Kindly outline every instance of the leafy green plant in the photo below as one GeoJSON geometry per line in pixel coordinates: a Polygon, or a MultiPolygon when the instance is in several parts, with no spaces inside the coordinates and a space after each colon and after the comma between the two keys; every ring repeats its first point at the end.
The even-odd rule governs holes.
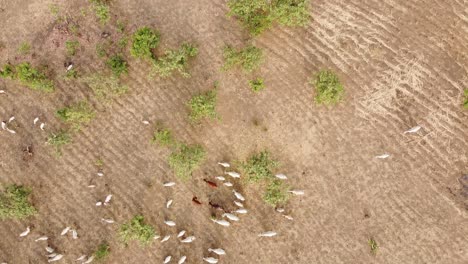
{"type": "Polygon", "coordinates": [[[37,213],[37,210],[33,207],[29,201],[29,195],[31,194],[31,190],[28,188],[23,186],[19,186],[15,184],[5,186],[4,192],[0,192],[0,220],[9,219],[22,219],[33,215],[37,213]]]}
{"type": "Polygon", "coordinates": [[[258,92],[264,89],[265,88],[264,81],[262,78],[259,78],[249,81],[249,84],[253,92],[258,92]]]}
{"type": "Polygon", "coordinates": [[[374,238],[370,238],[368,242],[369,246],[370,246],[370,250],[372,254],[376,254],[378,249],[378,245],[374,238]]]}
{"type": "Polygon", "coordinates": [[[63,146],[64,146],[72,142],[71,136],[70,135],[68,131],[64,130],[59,130],[58,132],[50,134],[47,139],[47,144],[53,146],[55,149],[57,155],[61,157],[62,152],[61,150],[63,146]]]}
{"type": "Polygon", "coordinates": [[[135,57],[142,58],[153,58],[152,50],[157,48],[159,44],[160,40],[160,36],[159,32],[148,27],[142,27],[135,32],[132,37],[132,43],[130,51],[131,55],[135,57]]]}
{"type": "Polygon", "coordinates": [[[464,92],[464,100],[463,105],[464,109],[468,109],[468,89],[465,89],[464,92]]]}
{"type": "Polygon", "coordinates": [[[126,244],[133,240],[139,241],[141,245],[146,245],[150,243],[153,239],[155,232],[154,228],[150,225],[144,223],[144,217],[140,215],[137,215],[127,222],[121,225],[119,232],[119,236],[122,242],[126,244]]]}
{"type": "Polygon", "coordinates": [[[29,53],[31,49],[31,45],[29,43],[25,42],[23,42],[18,49],[18,52],[21,54],[27,54],[29,53]]]}
{"type": "Polygon", "coordinates": [[[110,57],[108,61],[107,62],[108,67],[112,70],[113,74],[118,77],[122,74],[124,73],[128,73],[127,64],[122,55],[115,55],[111,57],[110,57]]]}
{"type": "Polygon", "coordinates": [[[166,77],[171,75],[173,71],[177,71],[184,77],[189,77],[190,75],[187,70],[188,61],[191,57],[195,57],[198,53],[198,49],[193,45],[189,43],[185,43],[177,50],[170,50],[165,52],[164,56],[154,61],[154,68],[153,66],[154,71],[162,77],[166,77]]]}
{"type": "Polygon", "coordinates": [[[79,46],[80,45],[78,41],[74,40],[76,41],[66,41],[65,44],[66,49],[67,53],[69,56],[73,56],[75,55],[77,50],[79,46]]]}
{"type": "Polygon", "coordinates": [[[151,141],[153,143],[157,143],[163,146],[169,146],[174,144],[176,142],[175,141],[170,130],[166,128],[158,127],[160,128],[157,128],[153,135],[153,137],[151,141]]]}
{"type": "Polygon", "coordinates": [[[116,24],[118,32],[123,33],[125,30],[126,26],[125,22],[118,20],[116,24]]]}
{"type": "Polygon", "coordinates": [[[209,118],[213,119],[218,117],[216,110],[216,90],[211,90],[195,96],[191,98],[191,99],[188,103],[188,107],[190,108],[190,112],[189,116],[190,120],[194,122],[198,122],[204,118],[209,118]]]}
{"type": "Polygon", "coordinates": [[[94,255],[94,260],[98,261],[103,260],[110,254],[110,247],[108,243],[106,242],[104,242],[100,244],[95,252],[94,251],[93,257],[94,255]]]}
{"type": "Polygon", "coordinates": [[[24,62],[16,66],[16,78],[18,78],[22,84],[34,90],[38,90],[46,92],[50,92],[54,91],[54,85],[52,81],[47,78],[45,74],[34,68],[28,63],[24,62]]]}
{"type": "Polygon", "coordinates": [[[266,190],[264,194],[263,198],[266,203],[271,205],[273,206],[277,206],[283,204],[284,204],[288,201],[289,197],[288,188],[281,180],[272,180],[267,186],[266,190]]]}
{"type": "Polygon", "coordinates": [[[240,66],[243,70],[247,72],[251,72],[259,67],[263,61],[263,57],[262,50],[254,46],[248,46],[244,48],[237,51],[237,50],[227,45],[224,49],[223,54],[225,61],[223,68],[224,70],[228,70],[236,66],[240,66]]]}
{"type": "Polygon", "coordinates": [[[76,79],[78,75],[78,71],[77,73],[76,69],[71,69],[67,71],[65,77],[68,79],[76,79]]]}
{"type": "Polygon", "coordinates": [[[15,76],[14,67],[10,64],[5,64],[0,72],[0,77],[13,79],[15,76]]]}
{"type": "Polygon", "coordinates": [[[95,113],[87,101],[82,101],[67,107],[57,110],[56,114],[61,120],[71,125],[73,129],[78,130],[80,129],[82,125],[89,122],[95,117],[95,113]]]}
{"type": "Polygon", "coordinates": [[[271,158],[271,154],[266,150],[265,150],[251,156],[247,161],[242,163],[241,167],[247,177],[247,180],[251,182],[257,182],[261,180],[267,180],[275,178],[272,171],[279,166],[279,163],[271,158]]]}
{"type": "Polygon", "coordinates": [[[102,24],[106,24],[110,19],[110,9],[108,3],[108,1],[98,0],[91,0],[91,1],[93,4],[94,11],[96,16],[102,24]]]}
{"type": "Polygon", "coordinates": [[[81,81],[87,84],[92,90],[97,98],[104,101],[109,101],[115,98],[124,94],[128,91],[128,87],[121,84],[117,77],[111,75],[110,77],[98,74],[94,74],[86,77],[81,78],[81,81]]]}
{"type": "Polygon", "coordinates": [[[327,70],[323,70],[318,73],[314,82],[313,83],[316,89],[316,93],[315,100],[317,104],[334,105],[338,103],[343,100],[344,94],[344,89],[342,84],[341,84],[337,75],[331,71],[327,70]]]}
{"type": "Polygon", "coordinates": [[[100,158],[95,161],[95,165],[98,167],[102,167],[104,164],[104,162],[102,158],[100,158]]]}
{"type": "Polygon", "coordinates": [[[283,25],[290,26],[305,26],[311,18],[308,10],[309,2],[308,0],[231,0],[227,3],[230,10],[228,15],[236,17],[251,34],[255,36],[260,34],[267,29],[270,28],[275,21],[283,25]]]}
{"type": "Polygon", "coordinates": [[[168,161],[169,165],[173,170],[176,176],[183,180],[188,180],[191,176],[194,170],[197,169],[205,158],[206,154],[205,150],[199,145],[194,145],[190,146],[183,144],[181,144],[178,150],[172,153],[169,157],[168,161]]]}

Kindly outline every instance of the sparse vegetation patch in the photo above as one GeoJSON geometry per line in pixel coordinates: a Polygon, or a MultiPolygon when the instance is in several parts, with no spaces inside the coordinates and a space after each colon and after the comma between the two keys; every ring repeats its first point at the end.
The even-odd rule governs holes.
{"type": "Polygon", "coordinates": [[[189,116],[191,121],[195,122],[199,122],[202,118],[209,118],[213,119],[218,117],[216,110],[216,90],[211,90],[204,93],[195,96],[189,101],[188,106],[190,109],[190,114],[189,116]]]}
{"type": "Polygon", "coordinates": [[[94,260],[98,261],[103,260],[110,254],[110,247],[108,243],[106,242],[104,242],[99,245],[97,249],[94,253],[93,256],[94,256],[94,260]]]}
{"type": "Polygon", "coordinates": [[[20,186],[13,184],[5,187],[5,188],[0,194],[0,220],[11,219],[22,219],[33,215],[37,213],[36,209],[33,207],[29,201],[29,195],[31,194],[31,190],[28,187],[20,186]]]}
{"type": "Polygon", "coordinates": [[[18,52],[21,54],[26,55],[24,54],[29,54],[29,53],[31,49],[31,45],[29,43],[25,42],[23,42],[18,49],[18,52]]]}
{"type": "Polygon", "coordinates": [[[225,61],[223,68],[224,70],[228,70],[236,66],[240,66],[243,70],[247,72],[251,72],[259,67],[263,61],[263,57],[262,50],[254,46],[248,46],[242,49],[237,50],[229,46],[225,47],[223,54],[225,61]]]}
{"type": "Polygon", "coordinates": [[[54,86],[53,82],[46,77],[46,75],[37,69],[33,68],[29,63],[25,62],[24,63],[18,64],[15,69],[16,71],[16,78],[24,85],[32,89],[46,92],[50,92],[54,91],[54,86]]]}
{"type": "Polygon", "coordinates": [[[316,93],[315,100],[317,104],[334,105],[338,103],[343,100],[344,94],[344,89],[337,75],[331,71],[327,70],[322,70],[317,74],[316,78],[313,82],[316,89],[316,93]]]}
{"type": "Polygon", "coordinates": [[[62,130],[61,130],[56,133],[51,133],[47,139],[47,144],[51,145],[51,146],[55,147],[56,153],[59,155],[61,155],[61,149],[63,146],[68,144],[72,142],[71,137],[68,131],[62,130]]]}
{"type": "Polygon", "coordinates": [[[122,55],[115,55],[110,58],[109,59],[107,62],[108,67],[109,67],[115,76],[119,77],[120,75],[128,72],[127,66],[127,62],[125,60],[122,55]]]}
{"type": "Polygon", "coordinates": [[[378,249],[378,245],[374,238],[370,238],[368,242],[369,246],[370,246],[370,250],[372,254],[376,254],[378,249]]]}
{"type": "Polygon", "coordinates": [[[182,180],[188,180],[191,176],[194,170],[198,168],[203,160],[205,159],[206,153],[204,149],[200,145],[196,145],[188,146],[190,145],[181,144],[178,150],[172,153],[169,157],[168,161],[169,165],[173,170],[176,176],[182,180]]]}
{"type": "Polygon", "coordinates": [[[268,184],[265,192],[263,198],[265,202],[273,206],[275,206],[286,203],[288,201],[289,197],[288,188],[281,180],[275,180],[277,179],[273,180],[268,184]]]}
{"type": "Polygon", "coordinates": [[[72,56],[74,56],[75,55],[77,50],[79,46],[80,45],[78,41],[74,40],[76,41],[66,41],[65,43],[67,54],[67,55],[72,56]]]}
{"type": "Polygon", "coordinates": [[[251,156],[247,161],[242,163],[241,167],[246,175],[248,181],[253,182],[258,182],[261,180],[267,180],[275,178],[272,171],[278,167],[279,163],[271,158],[271,154],[265,150],[251,156]]]}
{"type": "Polygon", "coordinates": [[[464,92],[464,98],[463,105],[464,109],[468,109],[468,89],[465,89],[464,92]]]}
{"type": "Polygon", "coordinates": [[[110,9],[108,3],[110,1],[102,0],[91,0],[89,1],[93,4],[93,8],[96,16],[103,25],[107,23],[110,19],[110,9]]]}
{"type": "Polygon", "coordinates": [[[197,55],[199,50],[193,45],[188,43],[184,43],[178,50],[170,50],[165,52],[164,56],[155,60],[153,70],[162,77],[166,77],[171,75],[174,71],[178,71],[183,77],[189,77],[190,75],[187,70],[187,66],[189,59],[197,55]]]}
{"type": "Polygon", "coordinates": [[[95,114],[93,110],[87,101],[82,101],[67,107],[57,110],[56,114],[61,120],[71,125],[72,129],[79,130],[83,124],[90,122],[94,118],[95,114]]]}
{"type": "Polygon", "coordinates": [[[119,232],[119,237],[123,243],[127,244],[131,241],[135,240],[139,242],[143,245],[146,245],[150,243],[155,235],[155,231],[153,227],[149,224],[145,224],[143,216],[137,215],[127,222],[121,225],[119,232]]]}
{"type": "Polygon", "coordinates": [[[157,48],[159,44],[160,40],[160,36],[159,32],[148,27],[142,27],[135,32],[132,37],[132,45],[130,51],[133,57],[144,58],[153,58],[152,50],[157,48]]]}
{"type": "Polygon", "coordinates": [[[264,81],[262,78],[259,78],[249,81],[249,85],[254,92],[258,92],[264,89],[265,88],[264,81]]]}
{"type": "Polygon", "coordinates": [[[174,144],[176,142],[175,141],[170,130],[166,128],[158,127],[154,133],[151,141],[152,143],[156,143],[163,146],[169,146],[174,144]]]}
{"type": "Polygon", "coordinates": [[[89,76],[80,79],[85,83],[92,89],[96,97],[101,100],[105,101],[109,101],[125,93],[129,90],[127,86],[121,84],[117,77],[113,76],[109,77],[98,74],[93,75],[89,76]]]}

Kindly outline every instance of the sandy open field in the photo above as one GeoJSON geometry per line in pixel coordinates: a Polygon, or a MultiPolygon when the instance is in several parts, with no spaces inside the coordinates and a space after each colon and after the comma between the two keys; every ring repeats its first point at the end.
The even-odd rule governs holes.
{"type": "Polygon", "coordinates": [[[3,121],[14,115],[17,123],[16,134],[0,131],[0,184],[21,183],[32,188],[32,201],[39,214],[24,220],[0,220],[0,260],[9,264],[48,263],[44,247],[50,245],[65,255],[58,263],[74,263],[79,256],[92,253],[100,242],[109,241],[112,252],[104,263],[162,263],[165,256],[172,255],[174,264],[182,254],[187,256],[187,263],[202,263],[209,247],[221,247],[227,251],[218,263],[242,264],[247,263],[281,264],[292,263],[426,263],[457,264],[468,263],[468,182],[461,179],[468,171],[468,112],[461,107],[463,89],[468,87],[468,2],[464,0],[311,0],[312,19],[306,28],[296,28],[277,26],[252,39],[236,20],[226,16],[228,9],[225,0],[116,0],[111,4],[111,22],[102,27],[92,13],[82,14],[90,8],[88,1],[0,0],[0,64],[28,61],[35,65],[47,64],[56,84],[56,91],[50,95],[31,90],[14,81],[0,79],[0,116],[3,121]],[[126,21],[130,33],[142,26],[156,27],[162,35],[160,50],[177,47],[185,41],[196,43],[200,52],[190,63],[191,78],[182,78],[178,73],[166,79],[148,77],[150,64],[127,55],[130,73],[122,78],[130,92],[107,104],[99,103],[85,84],[61,78],[67,58],[64,43],[70,37],[48,8],[54,3],[79,26],[81,48],[73,58],[74,65],[84,75],[105,69],[104,61],[96,56],[95,46],[105,32],[117,40],[116,20],[126,21]],[[260,186],[235,184],[235,188],[245,194],[248,213],[229,227],[218,226],[210,220],[211,209],[205,203],[212,199],[234,210],[231,191],[225,186],[212,190],[201,180],[223,173],[218,161],[245,160],[250,154],[267,148],[281,164],[280,171],[288,175],[290,186],[305,191],[305,196],[292,196],[284,210],[295,220],[289,221],[263,201],[260,186]],[[169,150],[150,143],[154,127],[142,124],[142,120],[161,121],[183,142],[201,144],[207,152],[206,159],[189,182],[180,182],[167,164],[169,150]],[[97,110],[96,118],[75,135],[60,157],[45,142],[49,133],[63,126],[54,114],[57,109],[81,99],[88,99],[97,110]],[[246,83],[253,77],[238,70],[222,71],[224,45],[239,47],[251,42],[263,49],[266,61],[256,73],[264,77],[267,88],[259,94],[252,93],[246,83]],[[175,234],[184,228],[197,237],[192,244],[182,244],[173,238],[162,244],[158,240],[145,248],[133,242],[125,248],[117,237],[118,225],[141,213],[160,235],[175,234]],[[338,74],[345,87],[345,100],[336,107],[329,108],[316,105],[310,79],[319,69],[331,69],[338,74]],[[194,95],[211,88],[214,81],[219,81],[217,109],[221,119],[194,125],[189,122],[186,102],[194,95]],[[75,240],[59,234],[66,225],[76,228],[79,238],[75,240]],[[31,42],[31,53],[21,56],[17,51],[22,42],[31,42]],[[95,203],[113,193],[111,206],[96,207],[95,203]],[[370,254],[368,240],[372,237],[379,244],[378,254],[370,254]],[[103,177],[97,177],[95,160],[103,158],[103,177]],[[31,122],[37,115],[47,125],[44,132],[31,122]],[[270,229],[279,233],[276,237],[260,238],[256,235],[270,229]],[[195,194],[205,204],[198,208],[190,201],[195,194]],[[402,134],[416,125],[423,127],[416,134],[402,134]],[[176,186],[167,189],[161,186],[166,181],[176,181],[176,186]],[[18,237],[28,225],[32,228],[28,237],[18,237]],[[178,225],[172,228],[164,224],[165,219],[173,219],[178,225]],[[33,157],[23,154],[26,146],[33,146],[33,157]],[[103,224],[101,218],[115,218],[115,224],[103,224]],[[175,201],[169,210],[164,206],[168,198],[175,201]],[[384,152],[392,155],[386,159],[374,158],[384,152]],[[48,241],[33,242],[42,235],[49,236],[48,241]]]}

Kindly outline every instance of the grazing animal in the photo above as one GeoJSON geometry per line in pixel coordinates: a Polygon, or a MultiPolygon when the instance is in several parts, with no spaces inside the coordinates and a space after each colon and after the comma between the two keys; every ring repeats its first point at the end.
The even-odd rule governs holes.
{"type": "Polygon", "coordinates": [[[153,239],[156,240],[160,238],[160,236],[159,235],[155,235],[153,239]]]}
{"type": "Polygon", "coordinates": [[[10,123],[15,120],[15,117],[13,116],[11,116],[8,121],[8,123],[10,123]]]}
{"type": "Polygon", "coordinates": [[[218,255],[223,255],[227,254],[224,252],[226,251],[220,248],[213,249],[209,248],[208,251],[211,252],[212,252],[218,255]]]}
{"type": "Polygon", "coordinates": [[[34,241],[36,242],[40,241],[44,241],[48,239],[48,237],[47,236],[43,236],[38,238],[34,241]]]}
{"type": "Polygon", "coordinates": [[[282,213],[286,210],[283,208],[277,208],[276,211],[280,213],[282,213]]]}
{"type": "Polygon", "coordinates": [[[261,237],[272,237],[277,235],[278,234],[274,231],[269,231],[262,233],[257,236],[261,237]]]}
{"type": "Polygon", "coordinates": [[[288,191],[288,192],[298,196],[303,195],[304,195],[304,191],[302,190],[292,190],[288,191]]]}
{"type": "Polygon", "coordinates": [[[45,123],[41,123],[40,128],[42,130],[44,130],[45,126],[45,123]]]}
{"type": "Polygon", "coordinates": [[[226,172],[226,174],[234,178],[240,178],[240,174],[236,172],[226,172]]]}
{"type": "Polygon", "coordinates": [[[223,210],[224,212],[224,208],[220,205],[210,202],[209,201],[209,205],[213,208],[219,210],[223,210]]]}
{"type": "Polygon", "coordinates": [[[169,200],[166,204],[166,208],[169,208],[173,202],[173,200],[169,200]]]}
{"type": "Polygon", "coordinates": [[[6,92],[4,90],[0,90],[0,94],[4,94],[6,92]]]}
{"type": "Polygon", "coordinates": [[[385,159],[389,157],[391,155],[387,154],[381,154],[383,155],[379,155],[374,158],[381,159],[385,159]]]}
{"type": "Polygon", "coordinates": [[[231,187],[234,185],[230,182],[225,182],[224,185],[226,186],[231,187]]]}
{"type": "Polygon", "coordinates": [[[218,263],[218,259],[211,257],[206,257],[208,258],[204,258],[202,259],[208,263],[214,264],[218,263]]]}
{"type": "Polygon", "coordinates": [[[230,222],[227,221],[222,219],[223,220],[212,219],[212,221],[220,225],[225,226],[230,226],[230,222]]]}
{"type": "Polygon", "coordinates": [[[229,168],[230,166],[230,164],[226,162],[218,162],[218,164],[225,168],[229,168]]]}
{"type": "Polygon", "coordinates": [[[49,264],[51,262],[53,262],[57,261],[63,258],[63,255],[61,254],[59,254],[48,260],[49,264]]]}
{"type": "Polygon", "coordinates": [[[13,134],[14,134],[16,133],[17,132],[8,128],[6,128],[7,131],[13,134]]]}
{"type": "Polygon", "coordinates": [[[28,226],[26,230],[19,235],[20,237],[24,237],[27,236],[30,232],[30,227],[28,226]]]}
{"type": "Polygon", "coordinates": [[[96,207],[97,205],[98,207],[102,205],[102,202],[100,201],[96,203],[96,207]]]}
{"type": "Polygon", "coordinates": [[[175,185],[175,182],[166,182],[168,183],[164,183],[163,186],[166,187],[171,187],[175,185]]]}
{"type": "Polygon", "coordinates": [[[161,241],[161,243],[168,241],[170,239],[170,235],[166,235],[161,241]]]}
{"type": "Polygon", "coordinates": [[[88,185],[88,188],[95,188],[97,186],[95,185],[88,185]]]}
{"type": "Polygon", "coordinates": [[[247,212],[248,211],[244,208],[239,208],[241,209],[237,209],[237,210],[233,212],[241,214],[246,214],[247,212]]]}
{"type": "Polygon", "coordinates": [[[48,253],[53,253],[54,251],[54,249],[48,246],[45,248],[48,253]]]}
{"type": "Polygon", "coordinates": [[[293,219],[294,218],[288,215],[283,215],[285,218],[292,221],[293,219]]]}
{"type": "Polygon", "coordinates": [[[39,120],[39,117],[36,117],[33,121],[34,126],[39,120]]]}
{"type": "Polygon", "coordinates": [[[71,229],[72,234],[72,238],[75,239],[79,238],[78,237],[77,231],[73,229],[72,231],[71,229]]]}
{"type": "Polygon", "coordinates": [[[105,175],[101,172],[99,172],[98,171],[97,176],[102,177],[105,175]]]}
{"type": "Polygon", "coordinates": [[[190,243],[194,241],[196,239],[195,236],[190,236],[180,241],[183,243],[190,243]]]}
{"type": "Polygon", "coordinates": [[[162,263],[166,264],[170,262],[172,258],[171,256],[167,256],[164,260],[164,262],[162,263]]]}
{"type": "Polygon", "coordinates": [[[234,201],[234,204],[239,207],[243,208],[244,207],[242,203],[237,201],[234,201]]]}
{"type": "Polygon", "coordinates": [[[288,177],[284,174],[276,174],[275,177],[282,180],[286,180],[287,178],[288,177]]]}
{"type": "Polygon", "coordinates": [[[69,71],[73,68],[73,64],[71,64],[65,69],[68,71],[69,71]]]}
{"type": "Polygon", "coordinates": [[[192,202],[197,205],[202,205],[202,204],[199,200],[198,202],[198,198],[195,196],[192,198],[192,202]]]}
{"type": "Polygon", "coordinates": [[[86,257],[86,255],[84,255],[80,256],[80,257],[75,260],[77,261],[81,261],[85,259],[86,257]]]}
{"type": "Polygon", "coordinates": [[[419,131],[422,127],[420,126],[416,126],[404,132],[403,134],[411,133],[415,133],[419,131]]]}
{"type": "Polygon", "coordinates": [[[179,232],[177,236],[178,238],[183,236],[186,232],[187,231],[183,230],[179,232]]]}
{"type": "Polygon", "coordinates": [[[92,262],[94,258],[94,256],[89,257],[86,261],[86,262],[83,263],[86,264],[87,264],[92,262]]]}
{"type": "Polygon", "coordinates": [[[101,222],[102,221],[106,223],[111,224],[115,222],[113,219],[107,219],[101,218],[101,222]]]}
{"type": "Polygon", "coordinates": [[[211,181],[204,179],[203,179],[209,186],[213,188],[217,188],[218,187],[217,184],[211,181]]]}
{"type": "Polygon", "coordinates": [[[239,217],[236,216],[230,213],[225,213],[221,216],[226,217],[230,220],[233,221],[239,221],[239,217]]]}
{"type": "Polygon", "coordinates": [[[146,125],[149,125],[151,123],[149,121],[145,120],[143,120],[142,123],[146,125]]]}
{"type": "Polygon", "coordinates": [[[237,199],[242,200],[240,201],[245,201],[245,199],[242,194],[238,193],[237,191],[233,190],[233,192],[237,199]]]}
{"type": "Polygon", "coordinates": [[[165,224],[169,226],[174,226],[177,224],[173,221],[164,221],[165,224]]]}
{"type": "Polygon", "coordinates": [[[104,202],[104,205],[108,205],[108,204],[111,200],[113,195],[107,195],[104,202]]]}
{"type": "Polygon", "coordinates": [[[62,230],[61,235],[62,236],[66,234],[70,229],[70,227],[68,226],[62,230]]]}
{"type": "Polygon", "coordinates": [[[183,256],[179,259],[178,264],[182,264],[186,261],[187,257],[185,256],[183,256]]]}
{"type": "Polygon", "coordinates": [[[1,126],[4,131],[6,128],[6,124],[3,120],[1,123],[1,126]]]}
{"type": "Polygon", "coordinates": [[[59,255],[57,253],[53,253],[46,256],[49,258],[52,258],[56,256],[57,255],[59,255]]]}
{"type": "Polygon", "coordinates": [[[216,180],[217,179],[221,181],[224,181],[225,179],[225,177],[221,176],[216,176],[216,180]]]}

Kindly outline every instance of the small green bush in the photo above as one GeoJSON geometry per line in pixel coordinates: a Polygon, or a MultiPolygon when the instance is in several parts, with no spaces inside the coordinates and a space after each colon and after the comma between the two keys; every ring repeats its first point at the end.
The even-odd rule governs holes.
{"type": "Polygon", "coordinates": [[[259,78],[249,81],[249,84],[253,92],[258,92],[264,89],[265,88],[264,81],[262,78],[259,78]]]}
{"type": "Polygon", "coordinates": [[[104,242],[99,245],[97,249],[94,253],[93,256],[94,256],[94,260],[98,261],[103,260],[110,254],[110,247],[108,243],[106,242],[104,242]]]}
{"type": "Polygon", "coordinates": [[[119,232],[119,236],[122,242],[126,244],[133,240],[139,241],[142,245],[146,245],[153,241],[153,237],[155,236],[155,232],[154,228],[150,225],[144,223],[144,217],[140,215],[135,216],[129,221],[121,225],[119,232]]]}
{"type": "Polygon", "coordinates": [[[68,79],[76,79],[78,75],[78,73],[75,69],[71,69],[67,71],[65,77],[68,79]]]}
{"type": "Polygon", "coordinates": [[[91,1],[93,4],[94,11],[96,16],[103,25],[107,23],[110,19],[110,9],[107,2],[109,1],[95,0],[91,0],[91,1]]]}
{"type": "Polygon", "coordinates": [[[71,125],[73,129],[78,130],[80,129],[82,125],[89,122],[95,117],[95,113],[87,101],[82,101],[67,107],[57,110],[56,114],[61,120],[71,125]]]}
{"type": "Polygon", "coordinates": [[[175,141],[170,130],[166,128],[158,128],[154,133],[153,137],[151,141],[153,143],[157,143],[163,146],[169,146],[174,144],[176,142],[175,141]]]}
{"type": "Polygon", "coordinates": [[[248,181],[253,182],[257,182],[261,180],[266,180],[273,179],[274,176],[272,171],[279,166],[279,163],[271,158],[271,154],[265,150],[251,156],[247,161],[242,163],[241,167],[246,175],[248,181]]]}
{"type": "Polygon", "coordinates": [[[307,0],[276,0],[274,6],[271,13],[272,19],[277,21],[281,24],[287,26],[306,26],[310,19],[309,9],[308,11],[309,1],[307,0]]]}
{"type": "Polygon", "coordinates": [[[128,87],[121,84],[117,77],[113,76],[108,77],[98,74],[93,75],[81,78],[81,81],[87,84],[92,90],[97,98],[106,102],[124,94],[128,92],[128,87]]]}
{"type": "Polygon", "coordinates": [[[321,70],[318,74],[314,83],[315,84],[316,92],[315,100],[317,104],[334,105],[338,103],[343,100],[344,93],[344,89],[337,75],[331,71],[327,70],[321,70]]]}
{"type": "Polygon", "coordinates": [[[25,42],[23,42],[18,49],[18,51],[19,53],[24,55],[29,53],[31,49],[31,45],[29,43],[25,42]]]}
{"type": "Polygon", "coordinates": [[[463,105],[464,109],[468,109],[468,89],[465,89],[464,92],[464,100],[463,105]]]}
{"type": "Polygon", "coordinates": [[[190,108],[190,112],[189,116],[190,120],[194,122],[198,122],[204,118],[209,118],[213,119],[218,117],[216,110],[216,90],[211,90],[204,93],[195,96],[189,101],[188,106],[190,108]]]}
{"type": "Polygon", "coordinates": [[[126,23],[122,21],[118,20],[116,24],[118,32],[122,33],[124,32],[126,27],[126,23]]]}
{"type": "Polygon", "coordinates": [[[263,197],[264,201],[269,204],[273,206],[277,206],[283,204],[284,204],[288,201],[289,197],[288,188],[281,180],[272,180],[267,186],[266,190],[263,197]]]}
{"type": "Polygon", "coordinates": [[[66,131],[65,130],[61,130],[56,133],[54,133],[50,134],[47,140],[47,144],[51,145],[51,146],[55,147],[56,153],[59,155],[61,155],[61,148],[66,145],[72,142],[70,134],[66,131]]]}
{"type": "Polygon", "coordinates": [[[164,56],[155,60],[153,70],[162,77],[170,76],[173,72],[177,70],[184,77],[188,77],[191,75],[187,71],[188,60],[192,57],[196,56],[198,53],[198,49],[193,45],[188,43],[184,43],[178,50],[170,50],[165,52],[164,56]]]}
{"type": "Polygon", "coordinates": [[[0,220],[11,219],[22,219],[33,215],[37,213],[37,211],[31,204],[28,199],[30,194],[31,194],[31,190],[28,188],[14,184],[12,185],[8,185],[3,192],[0,192],[0,220]]]}
{"type": "Polygon", "coordinates": [[[127,63],[123,57],[122,55],[115,55],[111,57],[110,57],[108,61],[107,62],[108,67],[110,68],[114,75],[118,77],[122,74],[124,73],[128,73],[127,64],[127,63]]]}
{"type": "Polygon", "coordinates": [[[80,45],[78,41],[74,40],[76,41],[66,41],[65,43],[67,54],[67,55],[72,56],[74,56],[75,55],[77,50],[79,46],[80,45]]]}
{"type": "Polygon", "coordinates": [[[132,37],[132,43],[130,51],[131,55],[135,57],[144,58],[153,58],[152,50],[157,48],[159,44],[160,40],[160,36],[159,32],[148,27],[142,27],[135,32],[132,37]]]}
{"type": "Polygon", "coordinates": [[[10,78],[11,79],[15,77],[14,68],[11,64],[5,64],[0,72],[0,77],[6,78],[10,78]]]}
{"type": "Polygon", "coordinates": [[[243,70],[247,72],[251,72],[259,67],[263,61],[263,57],[262,50],[254,46],[248,46],[243,49],[237,50],[229,46],[224,48],[223,54],[225,61],[223,68],[224,70],[228,70],[236,66],[240,66],[243,70]]]}
{"type": "Polygon", "coordinates": [[[370,250],[372,254],[376,254],[378,249],[378,245],[376,241],[375,242],[374,238],[370,238],[368,242],[369,246],[370,246],[370,250]]]}
{"type": "Polygon", "coordinates": [[[47,78],[45,74],[34,68],[28,63],[24,62],[16,66],[16,78],[18,78],[22,84],[34,90],[38,90],[46,92],[51,92],[55,90],[54,85],[52,81],[47,78]]]}
{"type": "Polygon", "coordinates": [[[169,157],[168,161],[169,165],[173,170],[176,176],[182,180],[188,180],[191,176],[194,170],[197,169],[205,158],[206,154],[205,150],[199,145],[188,146],[182,143],[178,150],[172,153],[169,157]]]}

